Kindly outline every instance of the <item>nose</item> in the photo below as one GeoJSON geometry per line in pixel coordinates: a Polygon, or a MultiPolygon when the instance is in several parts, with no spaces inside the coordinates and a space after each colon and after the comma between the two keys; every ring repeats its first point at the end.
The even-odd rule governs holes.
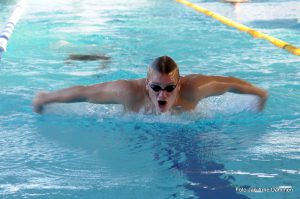
{"type": "Polygon", "coordinates": [[[163,90],[161,90],[160,92],[159,90],[158,96],[159,98],[163,98],[163,99],[167,97],[167,91],[163,90]]]}

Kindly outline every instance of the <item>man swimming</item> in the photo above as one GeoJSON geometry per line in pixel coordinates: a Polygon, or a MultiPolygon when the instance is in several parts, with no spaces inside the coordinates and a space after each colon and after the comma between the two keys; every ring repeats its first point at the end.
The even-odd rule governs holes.
{"type": "Polygon", "coordinates": [[[262,110],[268,95],[267,92],[243,80],[234,77],[208,76],[197,74],[193,74],[185,76],[180,76],[178,67],[174,60],[167,56],[162,56],[154,60],[150,65],[148,69],[148,73],[146,78],[131,80],[121,80],[103,83],[87,86],[75,86],[48,93],[42,92],[37,94],[33,102],[34,109],[37,113],[41,113],[44,105],[51,103],[89,102],[99,104],[122,104],[126,111],[151,113],[178,112],[193,110],[197,105],[199,101],[210,96],[220,95],[226,92],[230,92],[244,94],[252,94],[260,97],[260,110],[262,110]]]}

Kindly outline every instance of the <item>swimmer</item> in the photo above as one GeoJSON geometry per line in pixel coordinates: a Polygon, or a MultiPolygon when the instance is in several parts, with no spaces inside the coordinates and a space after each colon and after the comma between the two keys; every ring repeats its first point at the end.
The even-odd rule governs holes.
{"type": "Polygon", "coordinates": [[[106,69],[111,60],[111,57],[105,55],[99,54],[70,54],[66,60],[65,63],[70,65],[71,61],[81,61],[85,62],[92,61],[101,61],[100,69],[106,69]]]}
{"type": "Polygon", "coordinates": [[[67,60],[82,61],[89,61],[104,60],[106,61],[111,59],[112,58],[104,55],[98,54],[93,55],[81,54],[70,54],[67,59],[67,60]]]}
{"type": "Polygon", "coordinates": [[[234,11],[236,15],[236,18],[239,19],[240,17],[241,10],[240,7],[240,3],[246,3],[250,1],[248,0],[223,0],[223,2],[232,4],[234,7],[234,11]]]}
{"type": "Polygon", "coordinates": [[[209,76],[198,74],[192,74],[185,76],[180,76],[178,67],[174,60],[167,56],[163,56],[157,58],[150,64],[146,78],[129,80],[120,80],[92,85],[86,86],[75,86],[51,92],[42,92],[38,93],[33,101],[34,112],[42,113],[43,107],[50,103],[60,103],[87,102],[99,104],[122,104],[125,111],[151,113],[158,114],[166,112],[175,113],[193,110],[197,105],[199,101],[207,97],[220,95],[226,92],[230,92],[242,94],[252,94],[260,97],[260,110],[263,110],[268,95],[266,91],[251,84],[243,80],[233,77],[213,76],[209,76]]]}

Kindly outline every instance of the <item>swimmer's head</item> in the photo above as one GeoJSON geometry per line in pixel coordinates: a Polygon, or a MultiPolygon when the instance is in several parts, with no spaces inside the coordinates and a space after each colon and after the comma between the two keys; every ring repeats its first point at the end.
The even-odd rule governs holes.
{"type": "Polygon", "coordinates": [[[154,71],[165,74],[170,74],[175,75],[179,80],[179,70],[178,66],[174,60],[171,57],[167,56],[162,56],[157,58],[149,65],[148,70],[147,76],[149,80],[149,78],[152,74],[153,70],[154,71]]]}
{"type": "Polygon", "coordinates": [[[152,62],[149,67],[148,70],[146,85],[146,89],[148,92],[151,100],[155,106],[157,112],[165,112],[169,111],[176,102],[177,98],[180,88],[180,80],[179,69],[175,61],[171,58],[167,56],[159,57],[152,62]]]}

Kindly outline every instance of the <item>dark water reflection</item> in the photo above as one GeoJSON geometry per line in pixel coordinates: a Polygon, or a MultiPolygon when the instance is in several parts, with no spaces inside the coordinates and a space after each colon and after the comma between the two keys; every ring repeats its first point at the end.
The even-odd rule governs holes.
{"type": "MultiPolygon", "coordinates": [[[[195,129],[186,127],[184,128],[176,126],[171,127],[161,126],[161,130],[155,132],[151,131],[147,132],[153,136],[153,140],[157,141],[153,148],[154,152],[154,160],[158,162],[160,166],[167,165],[172,165],[168,168],[175,172],[179,172],[186,176],[188,182],[178,186],[182,186],[188,190],[193,191],[195,196],[198,198],[213,199],[223,198],[240,199],[246,199],[247,197],[236,192],[236,187],[232,184],[235,180],[235,177],[229,175],[225,176],[222,174],[214,172],[215,171],[225,170],[224,164],[216,162],[214,155],[215,147],[218,146],[217,139],[211,138],[205,139],[205,136],[200,135],[211,132],[212,136],[217,135],[220,128],[209,125],[204,126],[200,129],[195,129]],[[217,132],[216,134],[212,132],[217,132]]],[[[175,192],[172,196],[176,198],[180,194],[175,192]]],[[[250,186],[244,185],[243,187],[248,187],[250,186]]]]}

